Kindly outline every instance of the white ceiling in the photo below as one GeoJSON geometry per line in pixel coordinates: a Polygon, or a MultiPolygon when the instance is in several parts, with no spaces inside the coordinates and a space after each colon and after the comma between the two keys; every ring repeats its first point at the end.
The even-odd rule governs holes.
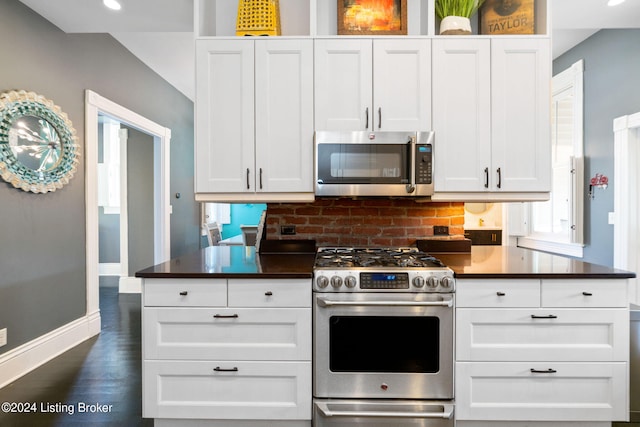
{"type": "MultiPolygon", "coordinates": [[[[123,6],[121,11],[117,12],[106,9],[99,0],[19,0],[67,33],[109,33],[142,61],[189,98],[194,100],[195,88],[193,25],[193,0],[120,0],[123,6]]],[[[602,28],[640,28],[640,0],[628,0],[617,7],[607,7],[607,0],[547,0],[551,5],[553,52],[554,59],[602,28]]]]}

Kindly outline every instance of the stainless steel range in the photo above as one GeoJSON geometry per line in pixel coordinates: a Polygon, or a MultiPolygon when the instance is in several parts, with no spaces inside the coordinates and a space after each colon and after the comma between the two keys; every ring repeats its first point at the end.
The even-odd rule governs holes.
{"type": "Polygon", "coordinates": [[[452,271],[435,258],[414,248],[320,248],[316,256],[313,285],[314,295],[314,425],[336,427],[359,425],[378,426],[453,427],[453,331],[455,282],[452,271]]]}

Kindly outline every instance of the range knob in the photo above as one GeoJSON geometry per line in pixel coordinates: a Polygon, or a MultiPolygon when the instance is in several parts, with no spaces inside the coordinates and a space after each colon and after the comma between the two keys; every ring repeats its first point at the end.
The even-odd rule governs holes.
{"type": "Polygon", "coordinates": [[[333,276],[331,279],[331,286],[336,289],[342,286],[342,282],[343,282],[342,278],[338,276],[333,276]]]}
{"type": "Polygon", "coordinates": [[[438,282],[436,278],[433,276],[432,276],[427,279],[427,286],[432,289],[437,287],[438,286],[438,282]]]}
{"type": "Polygon", "coordinates": [[[318,288],[323,289],[327,287],[329,283],[329,281],[327,277],[323,276],[319,276],[316,280],[316,284],[318,288]]]}
{"type": "Polygon", "coordinates": [[[441,283],[442,287],[446,288],[450,288],[453,283],[453,279],[449,277],[444,277],[441,279],[441,283]]]}
{"type": "Polygon", "coordinates": [[[357,282],[356,278],[353,276],[347,276],[344,281],[346,287],[349,288],[353,288],[356,286],[357,282]]]}
{"type": "Polygon", "coordinates": [[[417,276],[413,278],[413,285],[418,288],[422,288],[423,287],[425,283],[424,278],[420,276],[417,276]]]}

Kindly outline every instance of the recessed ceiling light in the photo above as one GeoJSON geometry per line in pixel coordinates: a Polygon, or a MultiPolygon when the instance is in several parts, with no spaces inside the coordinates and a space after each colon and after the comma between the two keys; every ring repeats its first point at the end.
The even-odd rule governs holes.
{"type": "Polygon", "coordinates": [[[626,0],[609,0],[607,4],[609,6],[615,6],[620,4],[624,2],[626,0]]]}
{"type": "Polygon", "coordinates": [[[119,10],[122,8],[121,7],[120,3],[116,0],[103,0],[103,4],[107,7],[113,10],[119,10]]]}

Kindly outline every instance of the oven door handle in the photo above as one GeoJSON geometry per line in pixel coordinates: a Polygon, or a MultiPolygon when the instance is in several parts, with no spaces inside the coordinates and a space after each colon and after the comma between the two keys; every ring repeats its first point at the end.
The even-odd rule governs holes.
{"type": "Polygon", "coordinates": [[[453,405],[443,405],[445,411],[441,412],[416,412],[374,411],[355,411],[345,410],[337,411],[329,409],[327,403],[316,402],[315,404],[320,412],[326,417],[384,417],[407,418],[426,418],[451,419],[454,411],[453,405]]]}
{"type": "Polygon", "coordinates": [[[380,307],[380,306],[399,307],[453,307],[453,299],[438,301],[337,301],[319,297],[317,299],[319,307],[344,306],[358,306],[371,307],[375,306],[380,307]]]}

